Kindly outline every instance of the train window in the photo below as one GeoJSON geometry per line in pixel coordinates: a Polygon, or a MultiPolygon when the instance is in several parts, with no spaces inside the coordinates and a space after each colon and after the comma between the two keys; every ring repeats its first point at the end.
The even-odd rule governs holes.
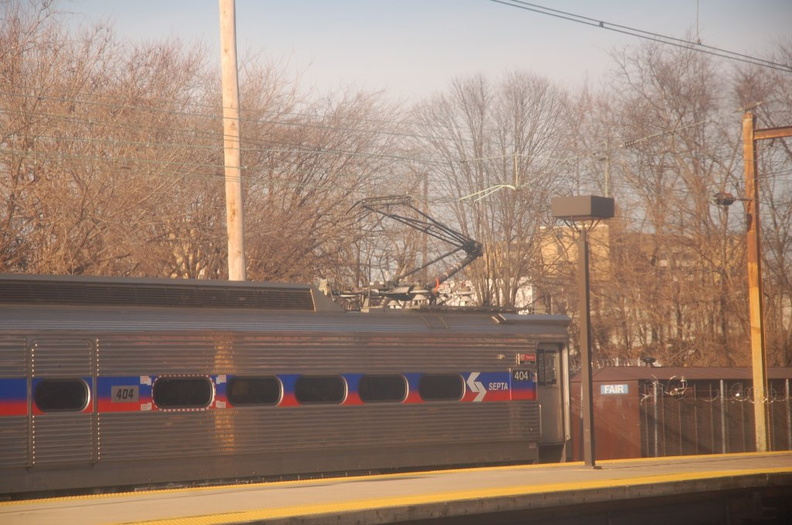
{"type": "Polygon", "coordinates": [[[152,397],[155,404],[160,408],[166,409],[187,408],[203,408],[208,407],[212,400],[213,394],[213,387],[209,378],[201,377],[161,377],[156,380],[152,387],[152,397]]]}
{"type": "Polygon", "coordinates": [[[72,411],[79,412],[87,407],[89,400],[89,389],[87,384],[82,379],[45,379],[37,384],[34,393],[34,401],[38,409],[44,412],[67,411],[72,411]]]}
{"type": "Polygon", "coordinates": [[[233,405],[275,405],[281,400],[281,383],[275,376],[268,376],[266,377],[234,377],[229,380],[227,386],[227,393],[228,401],[233,405]]]}
{"type": "Polygon", "coordinates": [[[407,392],[407,385],[404,377],[400,375],[364,375],[360,380],[358,387],[358,392],[361,400],[366,403],[379,402],[400,402],[405,399],[407,392]]]}
{"type": "Polygon", "coordinates": [[[461,376],[457,374],[428,374],[421,377],[419,383],[419,393],[422,399],[427,401],[436,400],[458,400],[462,398],[464,393],[464,382],[461,376]]]}
{"type": "Polygon", "coordinates": [[[541,349],[537,349],[537,366],[538,384],[541,386],[549,386],[556,385],[558,381],[558,360],[559,354],[557,350],[541,349]]]}
{"type": "Polygon", "coordinates": [[[297,401],[301,404],[336,403],[342,403],[346,395],[346,384],[342,376],[300,376],[297,380],[295,386],[295,396],[297,401]]]}

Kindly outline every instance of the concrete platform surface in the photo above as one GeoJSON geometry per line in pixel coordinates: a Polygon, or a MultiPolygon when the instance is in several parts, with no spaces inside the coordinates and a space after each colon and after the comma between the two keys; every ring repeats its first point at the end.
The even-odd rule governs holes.
{"type": "Polygon", "coordinates": [[[241,523],[393,523],[403,521],[459,517],[529,509],[552,509],[572,505],[592,505],[604,502],[670,498],[697,493],[750,489],[754,487],[792,487],[792,452],[771,452],[721,455],[602,461],[594,468],[577,463],[495,467],[307,480],[164,490],[6,502],[0,503],[0,525],[120,524],[207,525],[241,523]]]}

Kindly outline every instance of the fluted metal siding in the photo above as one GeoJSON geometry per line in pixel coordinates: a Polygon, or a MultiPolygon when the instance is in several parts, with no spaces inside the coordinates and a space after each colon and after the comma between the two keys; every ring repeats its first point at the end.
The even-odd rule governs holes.
{"type": "MultiPolygon", "coordinates": [[[[556,324],[523,326],[499,324],[486,315],[442,315],[429,319],[423,314],[400,312],[384,314],[293,314],[211,311],[194,312],[158,309],[101,310],[77,307],[66,309],[52,307],[7,309],[0,307],[0,328],[20,335],[0,338],[0,361],[10,374],[26,373],[25,347],[32,348],[30,365],[35,377],[74,377],[161,374],[391,373],[480,372],[509,369],[516,354],[535,349],[537,342],[566,342],[565,328],[556,324]]],[[[7,418],[0,433],[0,445],[10,453],[0,456],[17,466],[31,445],[29,463],[33,466],[63,464],[86,464],[96,461],[136,461],[263,453],[282,453],[325,448],[329,445],[375,448],[380,445],[443,444],[530,442],[538,440],[538,410],[536,402],[470,403],[438,402],[415,405],[381,404],[354,406],[248,407],[189,412],[91,413],[47,414],[26,418],[7,418]]]]}
{"type": "Polygon", "coordinates": [[[227,335],[222,333],[174,334],[162,333],[156,339],[139,334],[114,335],[101,338],[98,347],[100,375],[124,375],[194,373],[200,374],[313,373],[435,372],[442,371],[458,372],[504,370],[513,364],[516,353],[534,350],[537,342],[531,338],[508,335],[470,336],[464,337],[454,334],[432,335],[403,335],[399,337],[357,337],[346,334],[333,333],[324,335],[288,334],[253,334],[227,335]]]}
{"type": "Polygon", "coordinates": [[[27,416],[12,416],[3,418],[0,424],[0,469],[14,467],[23,467],[27,465],[27,448],[30,436],[27,416]]]}
{"type": "Polygon", "coordinates": [[[522,441],[528,443],[538,438],[538,415],[535,403],[501,404],[497,405],[436,403],[417,406],[384,405],[357,407],[327,406],[297,407],[288,409],[268,408],[254,408],[194,413],[102,414],[100,421],[101,434],[100,457],[104,461],[197,458],[215,455],[280,453],[297,453],[301,450],[340,447],[371,447],[395,445],[490,443],[522,441]]]}
{"type": "Polygon", "coordinates": [[[199,457],[218,454],[218,442],[215,438],[214,423],[215,416],[212,412],[191,412],[173,413],[158,412],[152,413],[101,414],[99,424],[101,430],[99,449],[99,455],[103,461],[128,460],[169,459],[199,457]]]}
{"type": "Polygon", "coordinates": [[[155,336],[136,334],[113,335],[100,339],[97,351],[100,376],[115,375],[177,374],[182,373],[209,374],[215,369],[216,346],[212,334],[174,333],[162,333],[155,336]]]}
{"type": "MultiPolygon", "coordinates": [[[[60,464],[88,464],[94,460],[96,434],[93,414],[77,412],[53,412],[39,415],[33,415],[31,419],[31,439],[30,462],[32,466],[60,464]]],[[[32,377],[89,378],[93,375],[95,366],[94,342],[87,338],[75,337],[70,334],[56,336],[45,336],[34,339],[30,345],[32,377]]],[[[89,401],[89,406],[94,406],[92,397],[89,401]]],[[[88,387],[92,389],[92,379],[88,387]]]]}
{"type": "Polygon", "coordinates": [[[60,377],[77,377],[90,376],[94,370],[93,342],[87,339],[74,338],[68,335],[57,337],[40,338],[33,341],[31,348],[31,365],[33,377],[55,376],[60,377]]]}
{"type": "Polygon", "coordinates": [[[5,378],[17,378],[26,377],[27,373],[26,342],[26,337],[19,335],[5,335],[0,337],[0,377],[5,378]]]}
{"type": "MultiPolygon", "coordinates": [[[[424,444],[523,441],[527,443],[538,439],[538,410],[535,402],[505,403],[475,403],[439,402],[420,405],[376,404],[361,406],[244,407],[200,412],[167,412],[100,415],[101,440],[100,453],[103,460],[119,460],[135,458],[171,458],[223,454],[286,453],[329,446],[370,447],[386,444],[424,444]]],[[[132,334],[103,337],[98,348],[101,375],[171,374],[226,374],[426,372],[464,372],[508,369],[515,353],[535,349],[536,340],[508,334],[503,336],[415,335],[396,335],[372,339],[371,335],[331,333],[323,335],[299,333],[253,334],[207,333],[197,334],[161,334],[154,338],[132,334]]]]}
{"type": "Polygon", "coordinates": [[[32,417],[32,466],[38,466],[60,464],[89,464],[94,458],[94,436],[93,415],[78,413],[52,413],[32,417]]]}
{"type": "MultiPolygon", "coordinates": [[[[27,415],[20,416],[5,416],[0,421],[0,468],[23,467],[28,464],[28,446],[30,439],[29,419],[27,415]]],[[[27,377],[27,366],[26,338],[21,335],[5,335],[0,338],[0,378],[10,378],[19,379],[27,377]]]]}

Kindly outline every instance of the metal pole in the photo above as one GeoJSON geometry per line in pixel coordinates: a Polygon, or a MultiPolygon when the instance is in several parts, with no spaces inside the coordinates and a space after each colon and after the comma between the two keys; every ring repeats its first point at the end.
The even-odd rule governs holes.
{"type": "Polygon", "coordinates": [[[592,364],[591,353],[590,304],[589,269],[589,244],[587,231],[585,224],[580,230],[580,235],[578,243],[579,273],[579,297],[581,302],[580,321],[582,380],[581,386],[582,392],[583,433],[584,461],[586,466],[595,467],[595,448],[593,398],[592,364]]]}
{"type": "Polygon", "coordinates": [[[727,435],[726,412],[726,401],[725,397],[726,393],[725,388],[725,383],[722,378],[720,381],[720,397],[721,419],[721,453],[725,454],[728,452],[727,443],[727,435]]]}
{"type": "Polygon", "coordinates": [[[245,262],[240,151],[239,104],[235,25],[235,0],[219,0],[220,15],[222,84],[225,180],[227,233],[228,239],[228,279],[235,281],[244,281],[246,277],[246,266],[245,262]]]}
{"type": "Polygon", "coordinates": [[[744,165],[746,190],[747,246],[747,259],[750,327],[752,358],[753,393],[755,424],[755,443],[757,452],[764,452],[768,450],[767,413],[766,399],[767,385],[765,348],[763,324],[762,301],[763,294],[762,287],[758,178],[757,162],[755,153],[756,139],[754,135],[755,125],[755,116],[748,111],[743,118],[744,165]]]}
{"type": "MultiPolygon", "coordinates": [[[[422,263],[424,266],[421,275],[421,284],[428,284],[428,273],[426,267],[428,259],[428,235],[424,233],[422,237],[422,263]]],[[[423,174],[423,207],[424,214],[429,214],[428,202],[429,186],[429,175],[427,170],[423,174]]]]}
{"type": "Polygon", "coordinates": [[[787,450],[792,449],[792,410],[790,410],[790,380],[786,378],[785,383],[785,400],[786,408],[785,412],[786,416],[787,436],[787,450]]]}
{"type": "Polygon", "coordinates": [[[653,457],[659,457],[659,405],[658,407],[659,399],[659,382],[656,378],[653,382],[653,397],[654,405],[653,409],[654,421],[654,425],[653,432],[654,438],[653,457]]]}

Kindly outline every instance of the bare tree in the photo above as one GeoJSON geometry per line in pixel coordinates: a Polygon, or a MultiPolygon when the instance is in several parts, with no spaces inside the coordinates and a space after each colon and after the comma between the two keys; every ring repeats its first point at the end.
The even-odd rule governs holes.
{"type": "Polygon", "coordinates": [[[448,92],[416,108],[422,146],[428,154],[439,160],[431,175],[432,194],[439,197],[463,232],[486,245],[484,256],[465,273],[473,280],[480,301],[484,304],[514,306],[520,289],[541,274],[539,259],[539,232],[548,222],[549,199],[562,178],[561,160],[569,117],[565,93],[545,79],[525,73],[513,73],[494,85],[481,76],[453,81],[448,92]]]}
{"type": "MultiPolygon", "coordinates": [[[[49,2],[31,3],[12,1],[1,4],[6,23],[0,31],[3,65],[0,81],[0,115],[3,132],[0,153],[3,243],[0,253],[5,271],[219,278],[226,276],[219,78],[214,68],[208,68],[202,48],[186,48],[176,41],[129,46],[115,42],[111,28],[101,25],[73,34],[67,33],[49,2]]],[[[397,134],[389,133],[395,110],[378,95],[355,92],[317,100],[299,92],[297,79],[285,78],[282,67],[248,58],[243,71],[242,124],[250,274],[253,278],[312,280],[322,275],[347,279],[355,272],[355,243],[359,236],[353,216],[347,213],[355,200],[402,171],[388,162],[397,134]]]]}
{"type": "Polygon", "coordinates": [[[622,135],[612,155],[615,193],[627,225],[625,235],[614,238],[614,280],[606,304],[624,304],[621,314],[631,309],[633,322],[629,323],[637,339],[627,333],[617,339],[633,348],[615,349],[636,358],[635,352],[649,352],[666,364],[736,364],[744,358],[738,352],[745,340],[745,327],[736,307],[745,297],[740,289],[742,245],[734,241],[734,222],[711,202],[714,193],[733,184],[739,175],[739,130],[734,127],[733,113],[725,110],[725,99],[716,88],[718,75],[708,59],[689,50],[670,49],[657,45],[648,45],[635,50],[628,50],[615,58],[621,71],[610,90],[613,106],[621,108],[610,120],[617,124],[622,135]]]}
{"type": "Polygon", "coordinates": [[[268,106],[250,97],[245,100],[243,133],[247,141],[243,161],[249,177],[246,198],[250,274],[255,278],[312,281],[321,277],[349,285],[357,264],[356,244],[361,235],[355,214],[350,211],[355,202],[372,191],[381,181],[395,173],[388,160],[394,136],[387,133],[393,110],[377,95],[351,91],[340,97],[295,105],[279,119],[267,113],[268,106]]]}

